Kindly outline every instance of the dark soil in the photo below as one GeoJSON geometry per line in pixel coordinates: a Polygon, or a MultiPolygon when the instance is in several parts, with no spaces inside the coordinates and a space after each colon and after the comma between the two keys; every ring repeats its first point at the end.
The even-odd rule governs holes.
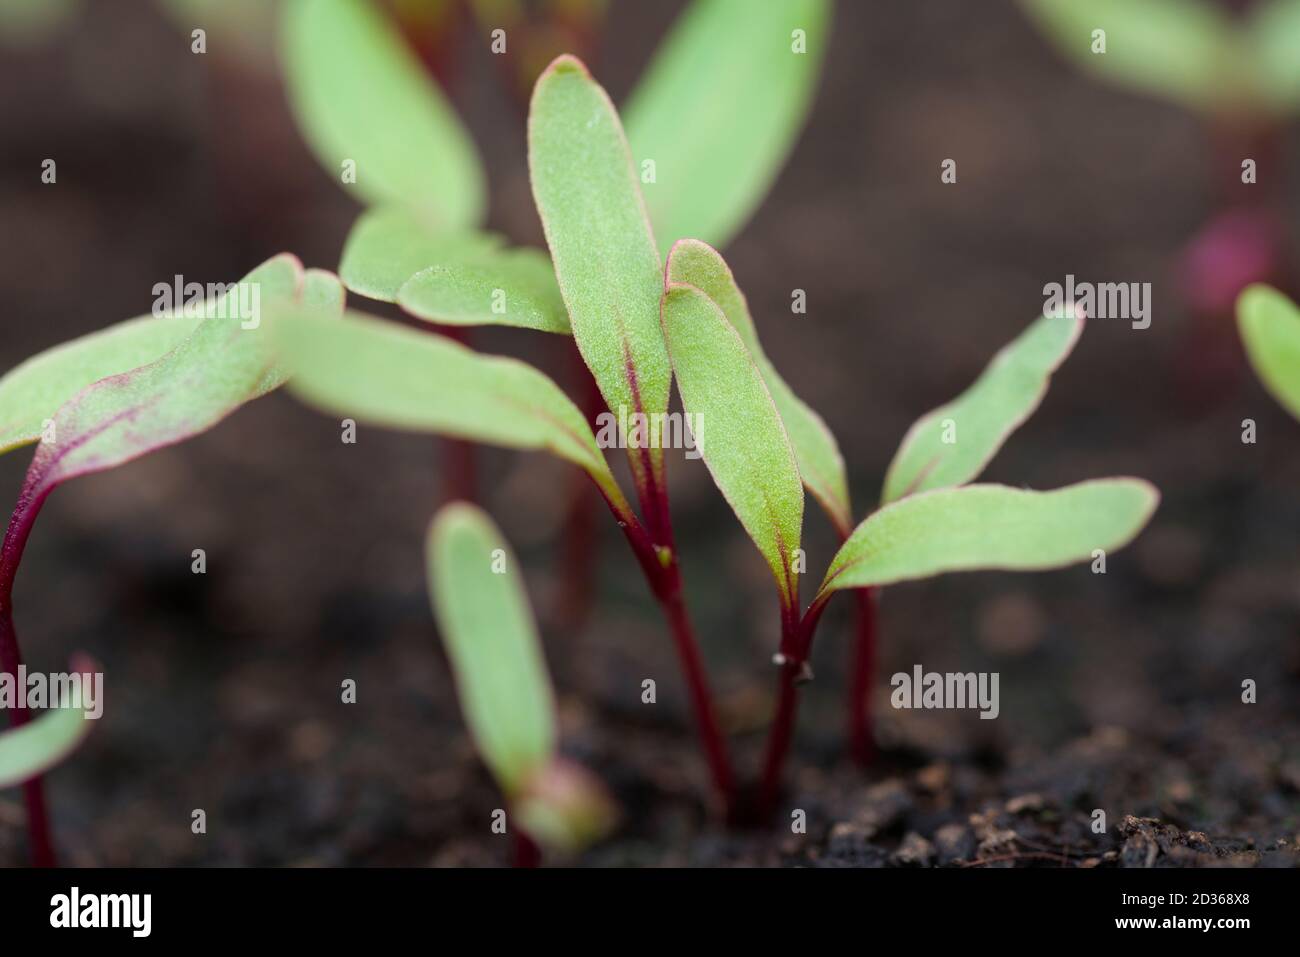
{"type": "MultiPolygon", "coordinates": [[[[1295,865],[1300,825],[1300,430],[1246,373],[1230,317],[1195,321],[1180,296],[1179,254],[1215,208],[1207,131],[1178,109],[1097,84],[1064,66],[1011,5],[917,0],[891,4],[841,3],[828,68],[810,125],[771,197],[728,253],[774,360],[808,403],[823,411],[844,449],[859,515],[876,499],[884,469],[910,421],[960,390],[1042,307],[1042,285],[1065,278],[1154,283],[1152,328],[1094,321],[1039,412],[990,466],[988,479],[1040,488],[1108,474],[1144,475],[1163,489],[1154,524],[1100,576],[1085,567],[1035,576],[980,573],[900,586],[884,594],[876,701],[881,758],[867,773],[849,767],[841,733],[851,603],[835,602],[821,627],[781,817],[764,830],[727,833],[714,823],[668,636],[616,531],[605,527],[593,613],[584,629],[564,629],[553,614],[566,573],[559,529],[570,471],[538,455],[482,454],[484,502],[522,553],[561,700],[565,747],[604,778],[624,810],[621,829],[576,862],[588,865],[1067,866],[1295,865]],[[999,671],[1002,715],[892,710],[887,676],[919,663],[931,671],[999,671]],[[791,289],[808,290],[809,315],[789,316],[791,289]],[[958,159],[959,184],[940,184],[940,162],[958,159]],[[641,704],[642,679],[657,680],[658,704],[641,704]],[[1258,443],[1241,444],[1242,419],[1257,420],[1258,443]],[[1257,682],[1258,704],[1241,703],[1243,680],[1257,682]]],[[[31,666],[56,671],[76,648],[91,651],[107,671],[108,713],[80,752],[47,780],[62,857],[77,864],[499,865],[509,859],[508,842],[488,829],[499,798],[468,744],[425,597],[420,540],[440,494],[439,449],[429,440],[364,428],[356,446],[338,442],[338,424],[276,394],[191,443],[62,488],[46,505],[17,584],[17,622],[31,666]],[[190,552],[207,550],[208,575],[190,574],[190,552]],[[343,679],[358,681],[358,703],[340,704],[343,679]],[[194,808],[207,811],[207,835],[189,831],[194,808]]],[[[147,5],[89,4],[82,22],[45,48],[0,59],[1,366],[66,338],[148,310],[152,284],[175,275],[228,281],[283,248],[330,268],[357,210],[300,145],[274,75],[224,55],[191,56],[187,38],[147,5]],[[58,157],[58,186],[39,184],[41,158],[58,157]]],[[[775,689],[776,605],[765,570],[700,464],[675,458],[668,467],[691,604],[741,769],[755,771],[775,689]]],[[[476,45],[453,92],[481,147],[493,184],[491,224],[521,243],[541,241],[527,186],[522,117],[476,45]]],[[[618,100],[629,90],[676,5],[616,3],[598,73],[618,100]]],[[[563,342],[497,330],[475,334],[480,349],[524,355],[571,383],[563,342]]],[[[24,861],[21,801],[0,793],[0,864],[24,861]]],[[[814,578],[835,548],[830,529],[809,507],[807,548],[814,578]]],[[[0,458],[0,489],[15,497],[29,453],[0,458]]],[[[1281,216],[1298,223],[1294,184],[1280,183],[1281,216]]],[[[1295,167],[1300,147],[1288,133],[1276,179],[1295,167]]]]}

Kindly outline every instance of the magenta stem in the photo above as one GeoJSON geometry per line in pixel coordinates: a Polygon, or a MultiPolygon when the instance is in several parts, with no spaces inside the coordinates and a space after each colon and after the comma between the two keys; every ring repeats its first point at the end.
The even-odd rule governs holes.
{"type": "Polygon", "coordinates": [[[815,631],[831,593],[824,593],[816,598],[794,627],[786,627],[782,638],[779,665],[777,704],[769,735],[759,789],[758,812],[761,819],[771,818],[780,795],[784,768],[792,740],[797,717],[799,685],[808,678],[807,664],[815,631]]]}
{"type": "Polygon", "coordinates": [[[680,568],[667,510],[666,496],[661,496],[656,513],[667,538],[656,544],[634,515],[626,514],[606,499],[644,573],[648,584],[667,620],[687,686],[698,735],[703,748],[713,784],[725,820],[734,821],[736,812],[736,793],[734,773],[725,736],[721,730],[698,641],[685,604],[680,568]],[[662,561],[660,555],[668,555],[667,561],[662,561]]]}
{"type": "MultiPolygon", "coordinates": [[[[12,588],[24,549],[48,490],[38,492],[27,482],[23,488],[0,547],[0,671],[11,675],[16,682],[22,658],[13,618],[12,588]]],[[[27,826],[30,860],[35,867],[54,867],[56,862],[44,792],[42,777],[38,775],[25,783],[23,787],[27,816],[27,826]]],[[[12,709],[12,727],[21,727],[31,719],[25,706],[12,709]]]]}
{"type": "Polygon", "coordinates": [[[530,869],[540,867],[542,858],[541,850],[537,843],[522,831],[516,828],[514,831],[513,866],[517,868],[525,868],[530,869]]]}

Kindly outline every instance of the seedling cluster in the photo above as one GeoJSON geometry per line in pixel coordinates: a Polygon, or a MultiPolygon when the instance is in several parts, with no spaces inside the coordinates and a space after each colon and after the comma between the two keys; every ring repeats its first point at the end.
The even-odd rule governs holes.
{"type": "MultiPolygon", "coordinates": [[[[1103,477],[1044,492],[974,482],[1013,431],[1031,415],[1084,328],[1084,318],[1070,310],[1037,318],[955,399],[919,419],[907,433],[886,474],[879,504],[855,524],[844,459],[826,422],[799,398],[763,350],[748,302],[720,251],[767,191],[807,111],[830,21],[826,0],[771,4],[732,0],[693,3],[664,45],[626,107],[627,128],[609,96],[577,57],[560,55],[537,78],[527,111],[528,169],[548,249],[512,248],[482,228],[486,185],[473,144],[438,88],[386,18],[361,0],[289,0],[283,22],[287,81],[299,123],[323,166],[368,206],[346,240],[337,276],[278,255],[244,278],[259,290],[259,323],[236,323],[213,301],[203,314],[129,320],[40,354],[0,378],[0,450],[39,442],[0,554],[0,667],[11,671],[20,661],[11,600],[14,576],[40,507],[60,483],[119,465],[208,430],[244,404],[281,386],[314,409],[359,423],[557,456],[589,479],[627,541],[677,650],[721,819],[768,822],[776,810],[813,642],[827,604],[841,590],[859,596],[850,729],[858,756],[869,757],[875,594],[894,583],[977,569],[1046,570],[1091,561],[1133,540],[1153,514],[1159,494],[1141,479],[1103,477]],[[709,474],[775,579],[780,623],[774,715],[756,787],[742,786],[721,726],[683,589],[683,561],[672,519],[663,446],[620,431],[617,443],[596,440],[593,415],[667,417],[673,383],[709,474]],[[474,325],[512,326],[570,338],[600,393],[599,408],[581,410],[553,380],[526,362],[479,353],[461,340],[474,325]],[[843,541],[809,599],[801,594],[805,490],[819,504],[843,541]],[[393,304],[430,327],[395,322],[344,307],[344,287],[358,296],[393,304]],[[603,451],[612,444],[627,451],[632,495],[616,478],[603,451]]],[[[474,504],[455,501],[433,517],[426,555],[433,608],[472,738],[503,793],[523,862],[540,846],[566,853],[602,836],[619,817],[613,801],[593,775],[560,754],[553,694],[519,564],[490,518],[474,504]]],[[[36,860],[51,861],[38,773],[68,752],[83,731],[52,715],[0,737],[0,785],[25,781],[36,860]]]]}

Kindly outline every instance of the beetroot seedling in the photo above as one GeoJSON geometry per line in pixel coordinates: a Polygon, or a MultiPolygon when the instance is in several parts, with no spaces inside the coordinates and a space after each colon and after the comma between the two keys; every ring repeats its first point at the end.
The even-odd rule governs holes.
{"type": "Polygon", "coordinates": [[[440,510],[430,527],[427,542],[427,562],[432,603],[453,672],[467,725],[483,758],[510,804],[509,826],[516,829],[524,857],[532,840],[554,851],[573,852],[602,836],[613,824],[617,814],[605,791],[586,770],[557,754],[556,708],[538,635],[515,556],[487,515],[473,506],[457,502],[440,510]]]}
{"type": "MultiPolygon", "coordinates": [[[[670,252],[662,308],[663,329],[684,409],[709,420],[712,439],[702,450],[711,475],[774,574],[780,603],[781,643],[776,659],[781,671],[777,710],[765,764],[759,809],[771,811],[793,729],[798,683],[809,676],[808,663],[813,637],[825,604],[837,590],[866,589],[955,571],[985,569],[1036,570],[1062,567],[1123,546],[1145,526],[1159,498],[1152,485],[1137,479],[1104,479],[1043,493],[989,485],[970,485],[1008,436],[1039,405],[1049,376],[1077,341],[1083,320],[1075,316],[1042,317],[997,356],[976,383],[957,400],[925,416],[909,431],[886,477],[883,505],[848,534],[810,605],[800,612],[798,575],[802,518],[801,482],[829,499],[833,523],[848,504],[828,495],[825,471],[835,445],[823,423],[796,401],[760,351],[746,301],[721,256],[702,244],[683,242],[670,252]],[[786,428],[782,406],[789,410],[796,427],[786,428]]],[[[854,693],[865,694],[870,682],[857,680],[854,693]]],[[[852,713],[865,719],[865,702],[857,702],[852,713]]],[[[860,648],[858,654],[870,658],[872,648],[860,648]]]]}
{"type": "MultiPolygon", "coordinates": [[[[274,312],[283,302],[295,302],[319,316],[342,310],[343,289],[333,275],[314,270],[305,273],[296,258],[280,255],[252,272],[226,296],[199,306],[198,317],[133,319],[42,353],[0,378],[0,449],[11,449],[40,440],[0,547],[0,671],[15,675],[22,660],[13,617],[12,589],[25,547],[42,505],[54,489],[69,479],[110,469],[204,432],[246,403],[278,387],[284,381],[258,317],[239,317],[228,301],[242,289],[255,289],[259,311],[274,312]]],[[[25,783],[31,849],[36,864],[53,864],[53,844],[46,830],[42,784],[38,775],[25,783]]],[[[15,711],[13,722],[20,727],[28,719],[24,711],[15,711]]]]}
{"type": "MultiPolygon", "coordinates": [[[[886,506],[853,529],[842,458],[826,424],[794,395],[762,351],[745,300],[721,256],[701,241],[678,242],[663,266],[618,114],[604,92],[577,59],[562,56],[538,79],[529,120],[529,157],[533,188],[572,335],[607,404],[650,420],[665,414],[674,373],[687,416],[709,422],[709,439],[700,450],[715,480],[777,580],[781,614],[781,689],[765,770],[762,803],[770,807],[776,795],[795,716],[795,683],[805,675],[813,633],[826,603],[836,590],[863,590],[951,571],[991,568],[1030,570],[1061,567],[1122,546],[1142,529],[1156,504],[1156,491],[1140,480],[1109,478],[1042,494],[996,486],[966,486],[1039,402],[1048,376],[1072,346],[1082,325],[1078,318],[1043,318],[997,358],[968,394],[919,422],[905,441],[886,484],[886,506]],[[846,541],[809,607],[801,607],[799,590],[804,485],[823,505],[846,541]],[[946,438],[959,422],[960,441],[946,438]]],[[[639,515],[618,486],[583,414],[540,372],[518,361],[479,355],[459,344],[354,312],[339,324],[292,316],[279,324],[283,352],[294,368],[290,390],[322,409],[391,427],[437,433],[520,449],[544,449],[578,466],[594,481],[627,539],[668,619],[679,652],[716,791],[729,811],[736,810],[735,778],[682,594],[682,573],[670,516],[662,447],[626,441],[639,515]]],[[[369,249],[352,255],[372,278],[387,268],[368,254],[385,228],[400,233],[401,220],[371,218],[369,249]]],[[[472,283],[481,290],[492,279],[491,263],[485,258],[472,283]]]]}

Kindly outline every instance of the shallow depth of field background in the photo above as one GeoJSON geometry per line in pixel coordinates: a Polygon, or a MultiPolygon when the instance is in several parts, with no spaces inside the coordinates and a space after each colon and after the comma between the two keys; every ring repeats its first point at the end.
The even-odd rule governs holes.
{"type": "MultiPolygon", "coordinates": [[[[877,499],[884,469],[911,420],[957,393],[1041,310],[1045,282],[1151,281],[1154,322],[1143,332],[1120,320],[1092,321],[1039,411],[989,467],[987,479],[1040,488],[1116,473],[1149,477],[1165,494],[1153,525],[1099,577],[1084,567],[1045,575],[958,575],[886,591],[876,704],[886,756],[875,777],[930,764],[977,768],[1008,793],[1034,787],[1016,776],[1087,740],[1152,755],[1113,798],[1111,813],[1163,814],[1194,828],[1294,835],[1299,817],[1300,430],[1250,377],[1230,322],[1193,324],[1180,294],[1179,253],[1211,212],[1213,162],[1204,126],[1182,110],[1091,81],[1062,62],[1013,5],[915,0],[907,3],[840,3],[815,112],[771,196],[727,252],[769,353],[795,390],[826,417],[844,449],[858,518],[877,499]],[[919,663],[934,671],[999,671],[1002,716],[890,710],[888,675],[919,663]],[[1242,679],[1258,681],[1260,704],[1239,704],[1242,679]],[[807,290],[808,315],[790,315],[792,289],[807,290]],[[939,182],[944,158],[958,160],[958,185],[939,182]],[[1258,444],[1241,444],[1240,421],[1257,420],[1258,444]]],[[[70,863],[499,863],[507,852],[487,827],[499,799],[469,748],[427,604],[420,542],[440,494],[437,442],[361,426],[357,445],[341,445],[338,423],[279,394],[251,405],[203,438],[61,488],[44,508],[16,586],[16,619],[30,666],[58,671],[74,649],[88,649],[107,670],[107,714],[78,755],[50,776],[49,793],[60,842],[70,863]],[[191,809],[207,810],[209,835],[190,834],[191,809]],[[358,680],[359,703],[339,704],[342,679],[358,680]],[[190,574],[191,549],[207,550],[208,575],[190,574]]],[[[213,30],[205,56],[150,3],[91,3],[71,29],[35,50],[0,50],[0,369],[63,340],[149,310],[156,281],[231,281],[280,250],[332,269],[358,208],[310,157],[289,116],[277,73],[251,53],[231,56],[213,30]],[[58,185],[39,183],[43,158],[57,159],[58,185]]],[[[549,616],[564,569],[558,536],[571,470],[543,456],[484,451],[480,459],[487,507],[522,554],[560,696],[568,746],[607,780],[625,805],[625,830],[589,862],[699,861],[706,789],[669,640],[627,550],[604,515],[597,601],[586,629],[566,634],[549,616]],[[656,678],[660,704],[640,704],[640,682],[656,678]]],[[[775,597],[764,566],[700,464],[673,455],[668,465],[690,599],[743,773],[753,773],[774,683],[775,597]]],[[[522,244],[543,242],[527,182],[523,113],[497,78],[483,33],[467,24],[453,96],[491,175],[491,225],[522,244]]],[[[843,790],[842,688],[848,653],[847,600],[822,623],[792,766],[793,786],[814,796],[833,774],[843,790]]],[[[680,5],[614,2],[595,73],[620,103],[680,5]]],[[[528,357],[571,386],[565,341],[521,330],[476,332],[476,347],[528,357]]],[[[1261,168],[1295,226],[1300,143],[1290,134],[1277,161],[1261,168]]],[[[20,794],[0,792],[0,864],[23,859],[20,794]]],[[[809,578],[818,579],[835,546],[825,521],[808,500],[809,578]]],[[[31,451],[0,458],[0,498],[15,499],[31,451]]]]}

